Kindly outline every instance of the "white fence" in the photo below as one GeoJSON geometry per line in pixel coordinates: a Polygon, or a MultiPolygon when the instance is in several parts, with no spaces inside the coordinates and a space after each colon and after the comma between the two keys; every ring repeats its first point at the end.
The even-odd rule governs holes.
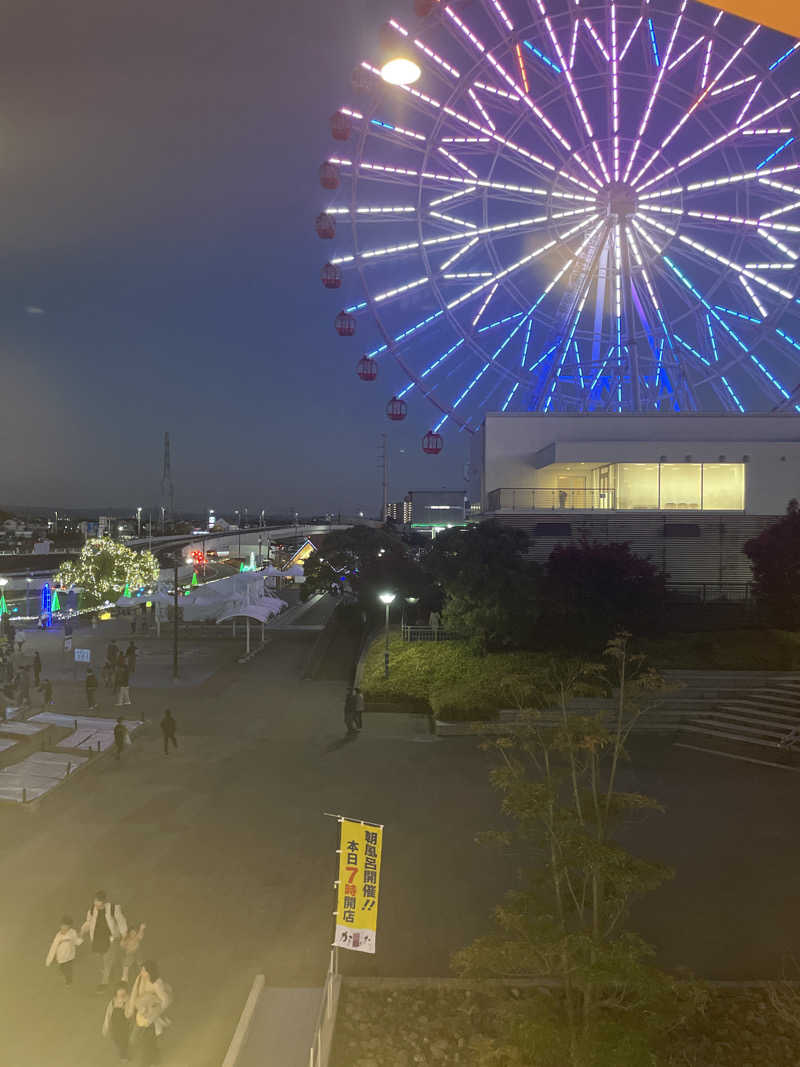
{"type": "Polygon", "coordinates": [[[333,948],[330,954],[329,968],[324,983],[320,1008],[313,1042],[309,1051],[309,1067],[328,1067],[336,1020],[336,1014],[341,984],[341,977],[338,972],[337,949],[333,948]]]}

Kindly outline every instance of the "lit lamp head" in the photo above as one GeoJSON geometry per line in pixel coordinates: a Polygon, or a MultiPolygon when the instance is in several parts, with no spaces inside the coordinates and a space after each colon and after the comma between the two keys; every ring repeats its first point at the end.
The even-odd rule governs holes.
{"type": "Polygon", "coordinates": [[[417,603],[419,599],[418,597],[413,596],[409,596],[405,598],[407,603],[411,605],[413,605],[417,603]]]}
{"type": "MultiPolygon", "coordinates": [[[[4,577],[0,577],[0,587],[5,587],[8,583],[8,579],[4,577]]],[[[28,581],[30,580],[29,578],[28,581]]]]}
{"type": "Polygon", "coordinates": [[[403,86],[413,84],[421,77],[421,69],[414,61],[407,57],[401,55],[389,59],[380,69],[381,78],[389,84],[403,86]]]}
{"type": "Polygon", "coordinates": [[[392,604],[397,594],[390,592],[385,592],[380,594],[379,593],[379,598],[382,603],[387,606],[392,604]]]}

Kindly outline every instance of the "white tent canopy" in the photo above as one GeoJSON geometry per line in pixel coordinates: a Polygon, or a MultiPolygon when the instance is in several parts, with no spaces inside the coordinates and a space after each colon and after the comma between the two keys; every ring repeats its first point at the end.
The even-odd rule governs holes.
{"type": "Polygon", "coordinates": [[[227,611],[216,620],[217,624],[223,623],[240,617],[253,619],[259,622],[263,623],[279,613],[283,608],[287,606],[285,602],[277,598],[264,598],[252,604],[240,604],[227,611]]]}

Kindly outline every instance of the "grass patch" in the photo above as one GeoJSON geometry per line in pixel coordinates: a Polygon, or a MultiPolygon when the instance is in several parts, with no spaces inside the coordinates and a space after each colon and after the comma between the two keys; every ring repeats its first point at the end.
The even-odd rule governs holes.
{"type": "Polygon", "coordinates": [[[368,703],[400,703],[418,707],[420,711],[431,712],[445,721],[472,721],[495,718],[498,709],[511,706],[509,698],[504,692],[506,679],[513,674],[535,676],[550,656],[545,653],[519,651],[478,656],[468,650],[466,643],[458,641],[436,642],[403,642],[399,635],[390,635],[390,678],[384,678],[384,638],[375,639],[368,651],[361,686],[368,703]]]}
{"type": "Polygon", "coordinates": [[[800,670],[800,633],[773,629],[744,629],[668,635],[662,638],[637,642],[637,646],[647,657],[649,662],[656,668],[671,669],[761,670],[782,671],[800,670]]]}

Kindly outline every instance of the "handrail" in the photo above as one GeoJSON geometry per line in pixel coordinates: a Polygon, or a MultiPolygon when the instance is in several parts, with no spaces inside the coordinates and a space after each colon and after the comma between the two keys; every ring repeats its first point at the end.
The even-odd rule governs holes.
{"type": "Polygon", "coordinates": [[[487,499],[487,511],[517,510],[528,511],[536,510],[559,511],[616,510],[616,493],[614,489],[575,488],[543,487],[536,488],[518,487],[503,487],[489,491],[487,499]]]}
{"type": "Polygon", "coordinates": [[[336,948],[332,948],[330,954],[329,965],[322,992],[322,997],[313,1039],[309,1052],[309,1067],[327,1067],[330,1054],[335,1023],[335,1011],[338,1000],[338,994],[340,979],[338,972],[338,961],[336,948]]]}

